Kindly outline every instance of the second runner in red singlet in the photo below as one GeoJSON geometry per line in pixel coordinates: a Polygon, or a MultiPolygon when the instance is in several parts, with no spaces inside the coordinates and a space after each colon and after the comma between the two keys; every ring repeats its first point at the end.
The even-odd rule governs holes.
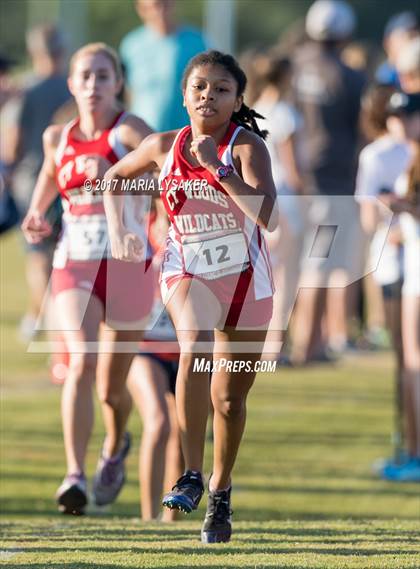
{"type": "Polygon", "coordinates": [[[125,204],[124,217],[126,225],[140,237],[145,245],[145,260],[140,263],[126,263],[111,258],[106,220],[103,203],[103,194],[97,179],[92,181],[93,189],[88,192],[84,186],[89,177],[86,171],[86,164],[90,156],[99,156],[111,166],[129,152],[119,138],[119,128],[130,116],[125,112],[120,112],[108,127],[95,140],[81,140],[74,134],[79,124],[79,118],[64,127],[55,156],[57,185],[63,198],[63,230],[53,259],[52,288],[54,296],[65,290],[79,288],[95,295],[103,304],[107,324],[121,329],[134,328],[150,313],[153,296],[153,284],[152,271],[148,270],[152,252],[148,246],[143,217],[147,206],[147,198],[139,199],[128,196],[125,204]],[[95,186],[99,186],[99,191],[95,190],[95,186]],[[143,294],[137,294],[140,288],[143,294]]]}
{"type": "Polygon", "coordinates": [[[55,314],[69,354],[69,368],[63,387],[61,408],[67,473],[56,494],[60,511],[72,514],[83,514],[88,500],[85,461],[88,444],[93,426],[94,411],[93,394],[95,383],[102,406],[106,435],[93,483],[93,497],[98,506],[115,500],[125,480],[124,461],[130,448],[130,438],[125,429],[132,403],[125,385],[135,346],[141,338],[142,320],[146,322],[153,302],[153,277],[147,266],[148,251],[142,219],[147,198],[128,198],[124,212],[124,221],[141,243],[144,254],[140,263],[128,263],[111,259],[101,182],[105,171],[131,150],[135,149],[151,131],[141,119],[122,112],[116,97],[122,86],[122,73],[118,58],[114,51],[104,44],[89,44],[75,53],[70,64],[69,86],[77,104],[78,118],[65,126],[50,126],[44,134],[45,160],[35,188],[30,208],[22,226],[26,237],[31,242],[38,242],[52,231],[44,217],[49,204],[60,192],[64,206],[64,228],[55,253],[52,280],[55,314]]]}

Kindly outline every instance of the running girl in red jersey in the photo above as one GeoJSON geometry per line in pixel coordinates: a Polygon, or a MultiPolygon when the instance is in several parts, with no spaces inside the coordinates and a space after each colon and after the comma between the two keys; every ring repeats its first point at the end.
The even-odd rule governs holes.
{"type": "MultiPolygon", "coordinates": [[[[176,329],[181,352],[176,388],[176,404],[186,471],[163,501],[165,506],[189,512],[196,509],[204,491],[202,475],[205,432],[209,403],[209,371],[194,371],[194,362],[205,354],[210,343],[213,362],[225,358],[231,365],[212,373],[211,396],[214,408],[214,454],[206,518],[201,533],[203,542],[229,541],[231,535],[230,510],[231,475],[245,425],[247,395],[255,377],[254,371],[233,372],[243,360],[259,361],[272,311],[273,284],[266,246],[260,228],[269,228],[276,197],[268,153],[255,120],[256,114],[242,103],[247,78],[232,56],[213,51],[200,54],[191,60],[185,72],[183,83],[184,101],[192,123],[179,131],[151,135],[131,154],[110,169],[105,178],[110,184],[117,180],[135,177],[155,167],[161,169],[160,184],[161,196],[171,222],[161,274],[161,284],[163,299],[176,329]],[[252,341],[246,355],[238,352],[244,341],[252,341]]],[[[124,226],[121,215],[122,205],[115,193],[106,192],[105,207],[110,230],[112,253],[118,259],[135,259],[134,247],[128,252],[125,243],[136,238],[124,226]]]]}
{"type": "MultiPolygon", "coordinates": [[[[87,493],[85,473],[85,456],[93,425],[93,387],[96,379],[107,434],[93,484],[94,500],[100,505],[113,502],[124,483],[124,460],[129,450],[130,440],[125,428],[132,402],[124,384],[134,353],[118,353],[118,342],[138,342],[153,303],[153,280],[150,271],[146,271],[147,257],[140,263],[125,263],[110,258],[106,221],[101,192],[89,191],[89,181],[94,188],[108,169],[128,152],[136,148],[151,131],[142,120],[121,110],[116,98],[122,86],[122,75],[119,60],[114,51],[103,43],[86,45],[73,55],[70,67],[69,86],[78,107],[78,118],[64,126],[51,126],[44,133],[45,159],[28,213],[22,225],[27,240],[33,244],[40,241],[52,231],[43,215],[59,191],[63,199],[64,215],[64,228],[54,256],[52,282],[55,310],[70,355],[69,370],[62,392],[62,417],[67,466],[67,474],[57,493],[58,508],[65,513],[82,514],[87,503],[87,493]]],[[[135,209],[146,202],[144,198],[128,205],[123,219],[144,245],[146,238],[142,223],[142,212],[135,209]]]]}

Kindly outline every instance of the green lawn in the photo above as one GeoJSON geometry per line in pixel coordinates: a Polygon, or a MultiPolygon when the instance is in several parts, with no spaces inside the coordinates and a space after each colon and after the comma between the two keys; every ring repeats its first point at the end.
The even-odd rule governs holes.
{"type": "MultiPolygon", "coordinates": [[[[377,481],[370,471],[374,460],[389,453],[392,422],[392,361],[389,354],[374,354],[352,357],[338,366],[286,371],[259,376],[250,398],[247,430],[234,475],[234,537],[230,544],[203,546],[197,541],[205,504],[184,521],[172,525],[144,524],[139,521],[138,486],[136,479],[136,452],[129,457],[129,481],[116,505],[105,512],[92,511],[88,517],[75,519],[59,516],[52,497],[64,473],[64,460],[60,429],[59,401],[60,389],[48,382],[44,355],[27,354],[15,339],[15,331],[25,294],[22,282],[21,256],[16,235],[10,235],[0,243],[2,284],[1,310],[2,322],[1,332],[2,350],[8,350],[2,359],[1,457],[2,543],[0,547],[0,566],[37,569],[138,568],[225,568],[261,569],[265,567],[288,568],[368,568],[383,569],[418,568],[420,564],[419,516],[420,512],[419,485],[393,484],[377,481]]],[[[103,434],[99,414],[88,459],[88,472],[92,475],[103,434]]],[[[138,417],[133,413],[130,427],[138,443],[141,430],[138,417]]],[[[211,444],[207,446],[206,465],[210,463],[211,444]]]]}

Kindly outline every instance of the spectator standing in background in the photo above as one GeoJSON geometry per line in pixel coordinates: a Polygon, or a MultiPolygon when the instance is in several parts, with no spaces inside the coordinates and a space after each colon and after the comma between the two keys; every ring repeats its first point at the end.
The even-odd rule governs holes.
{"type": "MultiPolygon", "coordinates": [[[[346,3],[339,0],[318,0],[309,9],[306,19],[306,29],[311,41],[302,46],[295,56],[294,90],[297,109],[303,116],[305,127],[305,157],[302,167],[304,193],[314,195],[314,200],[308,200],[306,219],[308,239],[312,239],[317,227],[329,223],[329,219],[338,219],[342,213],[340,200],[332,200],[329,196],[354,195],[355,164],[361,92],[364,85],[364,75],[346,66],[340,59],[340,49],[351,37],[355,24],[354,10],[346,3]]],[[[328,313],[329,340],[338,351],[345,347],[347,340],[347,304],[348,296],[345,284],[353,263],[357,262],[352,253],[359,248],[353,240],[357,235],[357,215],[354,215],[354,226],[348,236],[349,251],[342,251],[336,265],[332,267],[327,256],[319,258],[318,265],[312,257],[310,279],[313,287],[300,290],[296,310],[293,358],[297,363],[304,363],[313,358],[324,358],[325,344],[315,342],[322,338],[321,321],[327,300],[328,313]],[[326,275],[326,265],[330,272],[326,275]]],[[[304,260],[303,273],[310,274],[304,260]]],[[[304,250],[312,248],[309,242],[304,245],[304,250]]]]}
{"type": "Polygon", "coordinates": [[[406,44],[397,58],[396,66],[402,90],[407,93],[416,93],[420,92],[420,35],[406,44]]]}
{"type": "MultiPolygon", "coordinates": [[[[8,159],[12,170],[12,190],[22,216],[26,214],[44,157],[42,141],[42,134],[50,124],[54,114],[70,97],[65,74],[65,42],[62,34],[54,25],[43,25],[30,30],[27,35],[27,47],[33,66],[34,78],[32,84],[23,93],[16,109],[14,124],[10,130],[8,159]]],[[[26,272],[29,291],[29,306],[21,324],[20,332],[23,340],[28,341],[33,337],[37,320],[45,294],[51,270],[52,257],[61,226],[61,205],[58,197],[49,208],[46,217],[53,229],[52,234],[41,243],[26,245],[26,272]]]]}
{"type": "Polygon", "coordinates": [[[396,63],[399,56],[405,45],[414,37],[419,36],[419,23],[415,14],[410,11],[405,11],[397,14],[390,18],[384,30],[383,47],[388,58],[378,68],[374,77],[378,83],[392,85],[399,88],[400,82],[396,67],[396,63]]]}
{"type": "Polygon", "coordinates": [[[394,436],[395,444],[395,460],[400,461],[402,452],[402,384],[403,350],[401,335],[401,294],[403,275],[403,252],[400,226],[396,215],[389,226],[389,215],[384,220],[384,210],[379,205],[378,199],[389,207],[395,197],[394,185],[399,176],[408,168],[411,158],[409,145],[401,137],[401,129],[397,119],[388,114],[389,99],[396,89],[390,85],[377,85],[370,88],[363,98],[362,107],[362,128],[367,139],[372,141],[360,152],[356,189],[356,196],[360,201],[361,223],[370,243],[368,254],[368,271],[372,271],[371,294],[367,301],[368,309],[374,286],[380,287],[380,293],[383,300],[386,326],[390,333],[396,361],[396,423],[394,436]]]}
{"type": "Polygon", "coordinates": [[[175,19],[175,0],[135,0],[136,10],[144,25],[130,32],[123,38],[120,48],[120,54],[126,73],[127,86],[130,92],[130,110],[157,131],[173,130],[185,126],[189,119],[183,104],[180,86],[183,72],[189,60],[198,53],[206,49],[205,41],[200,31],[190,27],[179,26],[175,19]]]}
{"type": "Polygon", "coordinates": [[[9,121],[9,106],[8,102],[15,97],[17,93],[17,89],[12,80],[10,70],[14,62],[4,54],[0,52],[0,236],[13,227],[19,222],[19,213],[15,202],[10,191],[10,169],[9,167],[10,161],[8,157],[9,147],[8,143],[9,121]]]}
{"type": "MultiPolygon", "coordinates": [[[[275,231],[266,236],[273,268],[273,273],[276,286],[276,293],[274,297],[273,316],[270,326],[271,331],[270,340],[280,342],[284,340],[284,334],[296,296],[299,273],[301,247],[302,223],[297,195],[302,192],[302,182],[299,171],[299,148],[302,142],[299,136],[302,132],[302,119],[291,104],[286,99],[290,90],[291,66],[289,59],[278,55],[268,54],[259,79],[261,93],[254,105],[254,110],[265,118],[256,120],[261,130],[265,128],[269,131],[267,146],[270,154],[273,178],[275,184],[280,215],[279,225],[275,231]]],[[[275,355],[278,361],[285,363],[288,361],[279,352],[275,355]]]]}
{"type": "Polygon", "coordinates": [[[10,70],[14,64],[14,62],[2,52],[0,52],[0,111],[4,105],[11,97],[15,95],[17,91],[14,85],[10,74],[10,70]]]}

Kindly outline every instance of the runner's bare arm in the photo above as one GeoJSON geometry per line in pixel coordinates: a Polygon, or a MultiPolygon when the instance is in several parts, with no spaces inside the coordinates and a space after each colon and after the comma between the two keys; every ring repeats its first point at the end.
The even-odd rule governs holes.
{"type": "Polygon", "coordinates": [[[36,211],[42,215],[46,212],[49,206],[58,194],[58,190],[55,179],[55,164],[54,157],[62,129],[62,126],[50,126],[44,131],[43,138],[44,161],[35,186],[30,205],[29,210],[36,211]]]}
{"type": "MultiPolygon", "coordinates": [[[[117,133],[118,143],[128,152],[135,150],[147,136],[153,132],[143,120],[133,115],[127,114],[122,122],[117,129],[117,133]]],[[[103,179],[106,172],[111,168],[112,164],[105,157],[98,154],[84,154],[85,163],[84,171],[87,177],[93,184],[95,179],[103,179]]],[[[112,187],[117,191],[119,186],[116,179],[112,187]]]]}
{"type": "Polygon", "coordinates": [[[50,126],[45,131],[43,135],[44,161],[36,183],[29,208],[21,226],[26,239],[32,243],[37,243],[50,234],[51,228],[47,221],[43,218],[46,212],[58,193],[55,177],[55,165],[54,156],[60,137],[63,126],[50,126]]]}
{"type": "Polygon", "coordinates": [[[129,114],[124,121],[118,128],[118,135],[121,142],[125,147],[131,151],[136,150],[141,143],[150,135],[153,134],[153,130],[141,119],[134,115],[129,114]]]}
{"type": "Polygon", "coordinates": [[[152,172],[156,167],[161,168],[174,136],[169,133],[148,135],[136,149],[126,156],[107,171],[104,178],[107,183],[107,190],[104,194],[104,204],[108,225],[112,254],[114,258],[127,261],[140,261],[142,257],[142,244],[137,236],[127,231],[123,222],[123,193],[120,188],[123,180],[136,178],[147,172],[152,172]]]}
{"type": "MultiPolygon", "coordinates": [[[[233,200],[244,212],[250,218],[257,224],[270,231],[274,231],[278,220],[275,188],[271,173],[271,163],[267,148],[262,140],[256,135],[247,131],[242,131],[238,136],[234,149],[234,157],[239,163],[241,175],[233,173],[219,182],[233,200]],[[254,196],[260,197],[263,201],[249,199],[254,196]]],[[[216,176],[217,168],[224,165],[217,157],[216,145],[211,137],[202,135],[193,140],[191,150],[203,166],[216,176]]]]}
{"type": "MultiPolygon", "coordinates": [[[[238,137],[237,146],[239,160],[240,158],[242,180],[239,176],[233,176],[229,187],[226,189],[239,206],[241,206],[241,196],[253,195],[251,192],[262,197],[263,201],[259,211],[252,210],[246,213],[259,225],[271,232],[275,230],[278,224],[278,215],[276,199],[276,192],[272,174],[271,162],[267,148],[263,140],[258,136],[247,131],[242,131],[238,137]]],[[[251,209],[253,204],[248,204],[251,209]]],[[[229,178],[225,181],[229,184],[229,178]]]]}
{"type": "MultiPolygon", "coordinates": [[[[143,120],[134,115],[128,115],[125,121],[119,128],[119,133],[120,141],[131,151],[136,150],[146,137],[150,135],[154,132],[143,120]]],[[[154,186],[157,191],[157,181],[158,175],[156,171],[152,172],[149,171],[138,178],[140,180],[153,180],[153,186],[151,182],[147,184],[147,191],[148,197],[155,199],[159,197],[159,192],[150,190],[154,186]]],[[[144,186],[140,184],[133,184],[130,189],[134,193],[142,194],[144,186]]]]}
{"type": "Polygon", "coordinates": [[[137,148],[128,154],[121,160],[111,167],[105,174],[104,179],[108,182],[107,186],[107,190],[104,194],[104,205],[110,232],[121,229],[123,226],[122,220],[123,202],[122,193],[120,190],[123,179],[133,179],[138,177],[147,172],[151,172],[157,168],[161,168],[167,153],[171,145],[170,139],[174,138],[173,133],[155,133],[147,136],[142,141],[137,148]]]}

